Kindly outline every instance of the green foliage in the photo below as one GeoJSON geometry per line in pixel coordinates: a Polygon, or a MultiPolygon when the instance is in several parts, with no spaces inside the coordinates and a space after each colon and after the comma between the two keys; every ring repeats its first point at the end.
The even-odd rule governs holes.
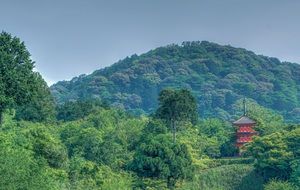
{"type": "Polygon", "coordinates": [[[34,73],[35,77],[32,80],[33,89],[31,92],[31,98],[30,102],[26,103],[27,104],[17,106],[16,109],[16,119],[21,120],[33,121],[40,122],[44,121],[47,122],[51,122],[55,120],[55,116],[56,114],[54,100],[46,83],[43,79],[39,73],[34,73]]]}
{"type": "Polygon", "coordinates": [[[204,41],[202,42],[185,42],[181,45],[171,45],[164,47],[157,48],[139,56],[135,55],[126,58],[105,69],[98,70],[90,75],[76,77],[70,81],[59,82],[51,87],[52,94],[54,95],[57,102],[61,103],[76,99],[88,99],[96,97],[106,101],[115,106],[130,110],[141,109],[147,113],[153,113],[158,106],[158,97],[159,93],[162,89],[169,88],[181,89],[183,88],[191,90],[197,100],[199,115],[203,117],[215,117],[227,120],[232,119],[235,115],[233,105],[236,101],[244,97],[255,100],[259,104],[280,113],[287,121],[296,123],[299,122],[299,113],[300,103],[299,99],[300,81],[300,66],[296,64],[281,62],[277,59],[259,55],[253,53],[244,49],[228,46],[224,46],[204,41]]]}
{"type": "Polygon", "coordinates": [[[134,178],[127,172],[123,171],[124,166],[127,165],[133,156],[135,147],[140,138],[143,127],[147,120],[143,118],[135,118],[124,116],[123,113],[116,110],[110,110],[102,109],[82,120],[52,126],[44,124],[13,120],[13,113],[7,112],[4,116],[4,122],[0,131],[0,173],[1,171],[0,189],[66,189],[132,189],[134,178]]]}
{"type": "Polygon", "coordinates": [[[206,139],[202,136],[200,135],[198,129],[195,127],[190,127],[192,126],[188,127],[187,126],[186,130],[178,132],[178,142],[186,145],[189,153],[190,153],[193,161],[193,165],[197,167],[198,168],[205,168],[206,166],[205,162],[209,156],[205,155],[204,151],[206,148],[207,142],[206,144],[206,139]]]}
{"type": "Polygon", "coordinates": [[[291,162],[292,173],[291,174],[291,179],[290,179],[299,189],[300,187],[300,160],[298,159],[299,160],[295,160],[291,162]]]}
{"type": "Polygon", "coordinates": [[[80,155],[86,159],[100,164],[105,164],[110,166],[113,168],[118,168],[123,167],[127,160],[132,158],[134,148],[140,137],[138,134],[140,134],[146,121],[142,119],[138,119],[122,116],[123,113],[115,110],[111,110],[101,109],[82,120],[67,123],[62,125],[61,132],[61,137],[64,143],[67,147],[69,156],[80,155]]]}
{"type": "Polygon", "coordinates": [[[1,153],[0,158],[0,189],[26,189],[30,190],[49,189],[60,189],[66,187],[67,180],[66,176],[66,172],[62,170],[55,170],[51,169],[45,160],[39,157],[36,157],[36,153],[30,149],[30,142],[26,143],[27,139],[19,134],[16,134],[11,131],[7,132],[0,131],[0,149],[1,153]]]}
{"type": "Polygon", "coordinates": [[[156,117],[165,120],[171,130],[172,130],[173,134],[173,141],[175,142],[176,137],[177,125],[180,123],[185,121],[195,123],[197,120],[197,107],[195,98],[192,95],[190,91],[186,90],[177,90],[167,89],[161,91],[159,97],[159,106],[156,113],[156,117]]]}
{"type": "Polygon", "coordinates": [[[237,164],[239,165],[226,165],[202,171],[196,174],[193,181],[185,183],[180,189],[185,190],[192,190],[196,189],[207,190],[261,190],[263,187],[263,178],[255,172],[253,167],[249,165],[237,164]]]}
{"type": "Polygon", "coordinates": [[[199,122],[198,127],[202,136],[206,136],[205,139],[206,149],[205,151],[207,155],[211,157],[230,156],[234,156],[237,152],[236,148],[234,144],[235,138],[235,133],[234,129],[231,124],[222,121],[218,119],[210,118],[212,119],[206,119],[199,122]]]}
{"type": "MultiPolygon", "coordinates": [[[[149,134],[151,138],[143,138],[140,145],[138,146],[132,162],[129,166],[129,168],[137,173],[141,177],[148,177],[156,179],[162,179],[166,180],[169,188],[174,188],[178,180],[187,178],[192,172],[192,161],[189,153],[187,147],[183,144],[173,143],[170,137],[166,134],[155,134],[155,133],[159,131],[158,128],[161,127],[160,131],[165,131],[162,125],[159,124],[154,130],[154,134],[149,134]]],[[[146,128],[153,128],[153,123],[151,123],[146,128]]]]}
{"type": "Polygon", "coordinates": [[[121,189],[195,189],[262,189],[266,174],[275,174],[267,177],[285,178],[297,186],[299,182],[299,127],[292,125],[283,127],[286,131],[271,134],[255,139],[248,149],[255,159],[255,172],[253,168],[253,158],[233,158],[211,159],[222,157],[223,146],[228,143],[232,143],[231,135],[234,129],[229,124],[217,119],[209,119],[201,120],[195,125],[189,122],[183,122],[177,136],[178,140],[174,143],[166,122],[162,120],[144,117],[133,117],[122,111],[112,108],[95,107],[93,113],[73,121],[48,124],[14,120],[14,110],[6,110],[0,132],[0,178],[0,189],[17,189],[21,187],[25,189],[121,189]]]}
{"type": "Polygon", "coordinates": [[[197,121],[197,117],[196,110],[197,108],[195,99],[189,90],[183,89],[184,90],[179,90],[165,89],[160,92],[159,99],[159,106],[156,113],[157,117],[158,117],[167,121],[170,122],[170,120],[178,121],[185,120],[195,123],[197,121]]]}
{"type": "Polygon", "coordinates": [[[143,136],[144,135],[142,140],[144,140],[146,138],[151,138],[156,135],[163,134],[167,134],[168,130],[166,126],[162,121],[162,120],[155,119],[151,119],[148,123],[146,127],[144,128],[142,132],[143,132],[143,136]]]}
{"type": "Polygon", "coordinates": [[[22,132],[31,143],[32,143],[30,147],[35,154],[35,157],[39,158],[41,157],[45,159],[48,163],[50,167],[57,168],[66,168],[67,163],[68,159],[67,155],[67,151],[65,147],[62,143],[57,135],[52,134],[53,132],[43,125],[33,124],[30,123],[27,127],[25,123],[24,122],[23,127],[27,129],[22,130],[22,132]]]}
{"type": "Polygon", "coordinates": [[[102,107],[107,108],[109,107],[98,100],[87,100],[83,101],[79,100],[78,101],[72,102],[66,102],[65,104],[61,105],[58,106],[57,111],[57,120],[70,121],[78,119],[81,119],[87,116],[96,111],[102,107]]]}
{"type": "Polygon", "coordinates": [[[218,158],[222,156],[234,156],[236,151],[236,147],[234,145],[235,138],[234,135],[234,128],[229,124],[220,120],[211,118],[213,119],[208,119],[200,120],[196,126],[185,126],[183,130],[178,133],[178,137],[179,141],[187,145],[190,153],[191,152],[193,159],[197,162],[202,159],[207,157],[214,158],[218,158]]]}
{"type": "Polygon", "coordinates": [[[216,166],[226,165],[239,164],[252,164],[254,163],[254,159],[252,158],[247,158],[240,157],[236,158],[227,158],[215,159],[214,161],[216,166]]]}
{"type": "Polygon", "coordinates": [[[39,74],[33,71],[34,63],[30,58],[30,54],[27,50],[23,42],[16,38],[5,32],[1,32],[0,35],[0,102],[0,124],[2,121],[2,115],[5,109],[10,108],[17,108],[17,115],[19,119],[23,119],[37,121],[48,121],[54,119],[54,103],[49,90],[45,82],[39,74]]]}
{"type": "Polygon", "coordinates": [[[289,163],[292,158],[293,153],[289,151],[287,146],[283,139],[283,135],[280,133],[275,133],[268,136],[260,138],[255,139],[251,146],[247,149],[257,160],[256,167],[258,171],[262,172],[265,178],[269,178],[278,177],[286,180],[289,176],[290,171],[289,167],[289,163]]]}
{"type": "Polygon", "coordinates": [[[273,180],[271,181],[267,184],[264,186],[264,190],[297,190],[297,188],[295,186],[288,182],[284,181],[279,181],[273,180]]]}
{"type": "Polygon", "coordinates": [[[257,161],[255,164],[256,169],[263,174],[265,179],[274,178],[284,179],[285,180],[290,178],[294,169],[294,173],[297,177],[297,169],[298,167],[297,160],[299,160],[299,152],[300,146],[299,142],[300,134],[300,128],[288,132],[286,131],[273,133],[269,135],[262,137],[256,137],[253,142],[248,145],[247,150],[248,154],[252,155],[257,161]]]}
{"type": "Polygon", "coordinates": [[[103,165],[98,166],[94,163],[77,156],[74,156],[70,162],[70,172],[69,176],[70,180],[70,188],[76,190],[86,189],[88,190],[101,189],[110,190],[121,189],[128,190],[132,189],[132,183],[133,179],[130,175],[123,172],[115,173],[117,172],[112,171],[110,167],[103,165]]]}

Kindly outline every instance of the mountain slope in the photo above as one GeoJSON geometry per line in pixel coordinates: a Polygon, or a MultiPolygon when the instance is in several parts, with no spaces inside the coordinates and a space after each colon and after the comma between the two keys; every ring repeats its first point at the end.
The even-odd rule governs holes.
{"type": "Polygon", "coordinates": [[[300,114],[300,65],[286,62],[280,62],[278,59],[254,54],[253,52],[242,49],[229,46],[224,46],[204,41],[202,42],[185,42],[181,45],[171,45],[164,47],[157,48],[139,56],[134,55],[118,62],[109,67],[98,70],[89,75],[83,75],[74,78],[70,81],[63,81],[55,84],[50,88],[57,102],[61,103],[77,99],[82,99],[99,98],[116,106],[124,107],[125,109],[134,110],[141,109],[146,112],[150,112],[157,107],[157,97],[160,90],[167,87],[182,88],[188,88],[193,92],[198,101],[200,115],[205,117],[212,116],[227,118],[233,113],[232,107],[233,103],[244,96],[255,100],[260,104],[279,112],[287,118],[297,122],[300,114]]]}

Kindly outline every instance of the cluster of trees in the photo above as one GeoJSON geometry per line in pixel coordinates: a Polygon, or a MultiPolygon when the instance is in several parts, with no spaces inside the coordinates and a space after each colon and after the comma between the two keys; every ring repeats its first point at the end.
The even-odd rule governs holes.
{"type": "Polygon", "coordinates": [[[300,187],[300,127],[288,127],[278,132],[275,132],[269,135],[264,136],[255,138],[253,142],[247,146],[247,154],[254,157],[256,160],[255,165],[257,172],[263,176],[265,180],[273,179],[288,180],[299,187],[300,187]]]}
{"type": "MultiPolygon", "coordinates": [[[[118,130],[118,134],[112,131],[117,129],[111,128],[117,122],[112,115],[120,117],[115,111],[102,110],[101,114],[92,115],[84,121],[74,121],[70,123],[56,124],[47,124],[19,121],[14,120],[11,114],[5,114],[4,121],[1,127],[0,138],[0,147],[1,151],[0,160],[0,171],[1,175],[0,188],[5,189],[77,189],[131,189],[133,178],[131,174],[118,169],[121,162],[127,159],[127,154],[120,154],[126,146],[121,145],[117,143],[118,136],[114,137],[108,137],[109,135],[123,135],[121,130],[118,130]],[[103,124],[95,122],[97,120],[103,121],[103,124]],[[106,141],[107,137],[111,139],[110,141],[106,141]]],[[[132,128],[136,122],[129,120],[127,121],[133,123],[132,128]]]]}
{"type": "MultiPolygon", "coordinates": [[[[159,118],[135,117],[116,109],[99,107],[94,112],[82,117],[81,115],[67,122],[63,120],[69,120],[69,115],[57,122],[43,123],[16,120],[15,111],[5,111],[0,133],[0,172],[1,178],[0,187],[4,189],[108,189],[146,189],[150,187],[164,189],[172,189],[179,186],[182,182],[192,179],[195,169],[204,168],[209,158],[220,157],[222,142],[199,131],[200,125],[193,125],[184,118],[178,120],[177,139],[174,143],[172,132],[174,132],[164,120],[159,118]],[[216,150],[212,156],[210,150],[216,150]],[[193,142],[189,141],[192,136],[193,142]]],[[[78,112],[69,106],[63,111],[69,113],[78,112]]],[[[210,123],[221,122],[213,119],[210,123]]],[[[84,103],[78,102],[79,106],[84,103]]]]}
{"type": "MultiPolygon", "coordinates": [[[[213,118],[199,119],[198,112],[197,99],[190,90],[169,88],[162,90],[158,95],[157,109],[149,116],[136,116],[136,112],[127,112],[98,99],[85,99],[77,101],[71,101],[56,106],[45,82],[39,74],[33,71],[34,64],[24,44],[17,38],[3,31],[0,35],[0,176],[0,189],[26,189],[30,190],[51,189],[109,189],[243,189],[264,190],[275,189],[285,189],[296,190],[300,188],[300,127],[295,125],[286,125],[282,116],[275,112],[260,105],[253,99],[249,99],[248,115],[256,121],[260,137],[256,137],[252,143],[247,144],[244,154],[247,158],[234,158],[237,152],[235,143],[234,129],[228,121],[213,118]]],[[[170,57],[176,56],[182,47],[172,46],[167,48],[162,48],[149,53],[155,55],[158,51],[167,51],[170,57]]],[[[182,49],[189,51],[204,44],[194,43],[185,43],[182,49]]],[[[134,95],[127,94],[125,98],[133,102],[143,104],[143,101],[134,95]]],[[[235,110],[240,110],[242,101],[233,99],[232,106],[235,110]]],[[[118,74],[113,77],[120,83],[131,79],[118,74]]],[[[159,81],[157,76],[150,74],[146,76],[154,83],[159,81]]],[[[116,88],[116,86],[100,76],[97,81],[110,83],[111,87],[116,88]]],[[[133,63],[127,60],[125,65],[116,65],[111,68],[125,67],[133,63]]],[[[101,72],[114,75],[110,67],[101,72]]],[[[124,98],[122,91],[117,96],[124,98]]],[[[231,115],[241,115],[237,112],[231,115]]],[[[132,64],[139,65],[137,61],[132,64]]],[[[86,78],[82,76],[79,81],[86,78]]],[[[150,95],[145,91],[145,96],[150,95]]]]}
{"type": "Polygon", "coordinates": [[[56,100],[61,103],[79,99],[87,99],[96,97],[108,102],[114,106],[124,108],[137,114],[144,113],[154,113],[158,106],[157,100],[159,92],[167,87],[190,89],[198,102],[198,112],[201,117],[216,117],[227,120],[234,118],[234,113],[233,104],[238,100],[244,97],[254,100],[263,106],[276,111],[283,115],[287,121],[296,123],[300,121],[300,98],[299,94],[300,78],[300,66],[296,64],[281,62],[277,59],[258,55],[244,49],[230,47],[207,42],[186,42],[181,45],[171,45],[155,49],[139,56],[135,55],[126,58],[109,67],[96,71],[90,75],[83,75],[75,78],[70,81],[59,82],[50,88],[56,100]]]}

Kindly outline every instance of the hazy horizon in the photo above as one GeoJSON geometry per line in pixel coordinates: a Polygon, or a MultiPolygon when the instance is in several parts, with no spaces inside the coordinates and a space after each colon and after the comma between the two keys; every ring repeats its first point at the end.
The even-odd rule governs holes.
{"type": "Polygon", "coordinates": [[[61,80],[68,80],[81,74],[87,74],[104,67],[111,65],[117,61],[133,54],[141,54],[158,47],[174,43],[179,44],[184,41],[206,41],[248,49],[256,53],[278,58],[282,61],[286,61],[300,63],[300,40],[298,36],[300,29],[298,18],[300,18],[300,2],[295,0],[280,1],[268,0],[263,1],[254,0],[250,2],[246,1],[230,0],[223,1],[213,0],[209,1],[195,0],[188,1],[172,0],[158,1],[135,0],[121,1],[113,0],[108,2],[92,0],[88,1],[72,0],[54,1],[46,1],[30,0],[26,1],[16,0],[2,0],[0,10],[0,29],[20,38],[26,45],[32,55],[32,59],[36,62],[36,68],[43,76],[49,85],[61,80]]]}

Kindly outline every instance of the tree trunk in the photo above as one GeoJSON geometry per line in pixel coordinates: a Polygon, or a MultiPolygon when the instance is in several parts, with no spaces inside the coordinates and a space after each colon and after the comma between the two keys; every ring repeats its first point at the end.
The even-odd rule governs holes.
{"type": "Polygon", "coordinates": [[[169,177],[167,179],[167,188],[171,190],[175,189],[175,186],[176,182],[173,178],[169,177]]]}
{"type": "Polygon", "coordinates": [[[175,144],[176,140],[176,124],[174,120],[171,120],[172,129],[173,133],[173,141],[175,144]]]}
{"type": "Polygon", "coordinates": [[[4,111],[0,110],[0,128],[2,126],[3,118],[3,112],[4,111]]]}

